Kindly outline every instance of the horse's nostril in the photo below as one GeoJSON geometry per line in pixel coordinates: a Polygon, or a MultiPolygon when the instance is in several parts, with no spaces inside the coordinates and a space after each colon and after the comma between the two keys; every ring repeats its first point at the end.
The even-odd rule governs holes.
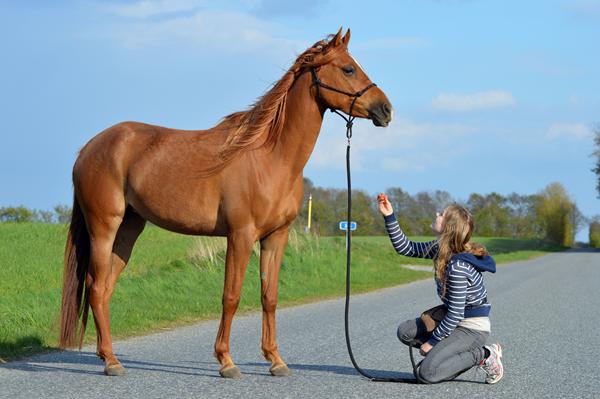
{"type": "Polygon", "coordinates": [[[391,111],[391,108],[389,104],[384,102],[382,105],[382,109],[383,113],[386,117],[390,115],[391,111]]]}

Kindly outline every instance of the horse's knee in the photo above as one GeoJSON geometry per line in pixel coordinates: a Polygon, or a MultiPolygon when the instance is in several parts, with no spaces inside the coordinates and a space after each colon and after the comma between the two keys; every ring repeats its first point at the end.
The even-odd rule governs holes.
{"type": "Polygon", "coordinates": [[[265,295],[263,295],[261,299],[263,311],[264,311],[268,313],[272,313],[276,311],[277,305],[277,298],[273,298],[269,296],[265,295]]]}
{"type": "Polygon", "coordinates": [[[97,282],[93,282],[89,288],[89,301],[92,306],[99,304],[103,301],[105,294],[107,290],[106,284],[97,282]]]}
{"type": "Polygon", "coordinates": [[[107,303],[110,299],[114,291],[115,285],[114,283],[97,282],[93,282],[90,286],[89,291],[90,304],[93,306],[97,304],[103,303],[107,303]]]}
{"type": "Polygon", "coordinates": [[[222,300],[223,310],[226,311],[235,311],[237,308],[239,304],[240,300],[240,296],[238,295],[230,295],[224,294],[222,300]]]}

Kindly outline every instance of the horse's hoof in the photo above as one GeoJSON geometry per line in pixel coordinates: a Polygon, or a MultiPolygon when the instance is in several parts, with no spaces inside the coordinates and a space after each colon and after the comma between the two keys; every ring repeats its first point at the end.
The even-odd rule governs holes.
{"type": "Polygon", "coordinates": [[[272,375],[278,377],[284,377],[291,376],[292,374],[291,370],[285,365],[278,365],[273,367],[269,370],[272,375]]]}
{"type": "Polygon", "coordinates": [[[104,374],[108,376],[121,376],[127,373],[124,367],[119,363],[115,363],[115,364],[106,365],[104,370],[104,374]]]}
{"type": "Polygon", "coordinates": [[[219,372],[220,374],[223,378],[240,379],[242,378],[242,375],[239,369],[235,366],[231,366],[227,368],[222,368],[219,372]]]}

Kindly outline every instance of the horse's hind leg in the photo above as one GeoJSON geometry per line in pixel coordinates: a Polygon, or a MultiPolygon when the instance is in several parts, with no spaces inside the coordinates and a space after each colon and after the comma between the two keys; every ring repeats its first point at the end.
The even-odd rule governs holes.
{"type": "Polygon", "coordinates": [[[90,235],[92,239],[90,273],[88,277],[89,285],[89,296],[97,331],[97,353],[105,362],[105,375],[122,375],[125,371],[113,352],[110,331],[110,325],[109,304],[117,279],[129,260],[134,243],[143,230],[145,221],[129,207],[123,218],[112,217],[100,222],[92,216],[90,220],[95,220],[94,229],[90,228],[90,235]]]}
{"type": "Polygon", "coordinates": [[[96,213],[88,212],[86,219],[90,236],[90,264],[86,281],[90,306],[92,310],[97,333],[97,355],[105,361],[105,374],[110,370],[122,372],[122,367],[112,352],[112,343],[110,338],[109,311],[109,305],[105,299],[109,290],[112,268],[112,249],[118,229],[122,221],[122,216],[115,215],[102,217],[96,213]]]}

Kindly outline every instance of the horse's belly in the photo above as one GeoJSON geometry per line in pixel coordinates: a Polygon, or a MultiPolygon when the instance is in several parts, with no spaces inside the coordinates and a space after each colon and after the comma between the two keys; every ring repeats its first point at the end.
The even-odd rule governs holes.
{"type": "Polygon", "coordinates": [[[190,191],[189,187],[186,192],[155,189],[151,190],[129,190],[127,194],[127,202],[145,219],[158,226],[177,233],[196,235],[226,235],[227,231],[223,222],[219,217],[218,206],[218,199],[213,200],[201,195],[194,195],[194,190],[190,191]]]}

